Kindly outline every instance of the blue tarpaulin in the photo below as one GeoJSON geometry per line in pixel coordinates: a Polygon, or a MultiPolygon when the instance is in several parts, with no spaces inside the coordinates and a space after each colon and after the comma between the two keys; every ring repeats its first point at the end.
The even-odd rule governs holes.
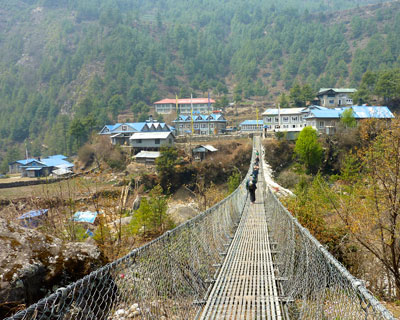
{"type": "Polygon", "coordinates": [[[39,224],[40,220],[47,216],[48,209],[41,209],[39,210],[32,210],[28,212],[25,213],[19,217],[18,216],[18,220],[21,220],[21,225],[25,227],[37,227],[39,224]]]}
{"type": "Polygon", "coordinates": [[[75,213],[72,219],[73,221],[80,222],[85,222],[93,224],[98,214],[98,212],[84,211],[79,211],[75,213]]]}

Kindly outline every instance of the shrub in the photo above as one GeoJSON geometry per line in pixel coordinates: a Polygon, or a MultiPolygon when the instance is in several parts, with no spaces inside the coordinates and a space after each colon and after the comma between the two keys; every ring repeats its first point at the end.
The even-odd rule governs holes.
{"type": "Polygon", "coordinates": [[[273,170],[278,173],[287,167],[292,164],[293,160],[294,151],[294,144],[286,140],[279,140],[281,141],[273,140],[268,140],[264,143],[265,153],[265,158],[273,170]]]}
{"type": "Polygon", "coordinates": [[[78,152],[78,157],[79,161],[83,164],[84,167],[86,167],[92,164],[93,161],[95,156],[94,149],[91,145],[86,144],[80,148],[78,152]]]}
{"type": "Polygon", "coordinates": [[[143,173],[140,177],[140,182],[144,187],[144,191],[150,190],[154,188],[158,183],[159,185],[159,180],[156,174],[143,173]]]}
{"type": "Polygon", "coordinates": [[[239,172],[234,172],[228,179],[228,190],[229,194],[233,192],[239,185],[241,181],[241,176],[239,172]]]}
{"type": "Polygon", "coordinates": [[[284,170],[286,171],[281,172],[277,178],[277,182],[284,187],[289,189],[293,189],[300,181],[300,175],[294,172],[289,170],[284,170]]]}
{"type": "Polygon", "coordinates": [[[317,172],[321,164],[322,159],[323,151],[322,147],[318,141],[318,135],[316,130],[311,127],[305,127],[300,133],[295,146],[294,150],[300,160],[305,166],[309,172],[313,173],[317,172]]]}

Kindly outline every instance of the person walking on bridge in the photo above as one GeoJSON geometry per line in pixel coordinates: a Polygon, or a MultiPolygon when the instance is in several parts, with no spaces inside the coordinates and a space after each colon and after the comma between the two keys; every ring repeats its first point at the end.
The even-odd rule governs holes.
{"type": "Polygon", "coordinates": [[[258,165],[254,165],[252,175],[255,179],[257,184],[258,179],[259,167],[258,165]]]}
{"type": "Polygon", "coordinates": [[[250,196],[250,200],[252,204],[254,204],[256,199],[255,196],[255,190],[257,189],[256,184],[257,181],[256,180],[251,174],[250,176],[246,183],[246,187],[249,192],[250,196]]]}

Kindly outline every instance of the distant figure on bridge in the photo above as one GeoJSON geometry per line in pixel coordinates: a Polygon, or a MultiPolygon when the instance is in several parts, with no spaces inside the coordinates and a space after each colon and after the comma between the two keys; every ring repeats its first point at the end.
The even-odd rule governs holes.
{"type": "Polygon", "coordinates": [[[255,196],[255,190],[257,189],[256,184],[257,182],[255,178],[254,178],[252,174],[247,181],[246,184],[246,188],[248,189],[250,196],[250,200],[252,204],[254,204],[256,199],[255,196]]]}
{"type": "Polygon", "coordinates": [[[258,179],[259,167],[258,165],[254,165],[252,175],[255,179],[255,180],[257,184],[258,179]]]}
{"type": "Polygon", "coordinates": [[[258,167],[259,163],[259,156],[257,155],[255,159],[255,165],[257,165],[258,167]]]}

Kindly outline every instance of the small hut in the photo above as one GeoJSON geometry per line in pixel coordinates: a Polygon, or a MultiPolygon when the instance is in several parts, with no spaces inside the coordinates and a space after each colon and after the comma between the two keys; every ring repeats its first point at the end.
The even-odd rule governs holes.
{"type": "Polygon", "coordinates": [[[210,145],[200,145],[196,147],[192,150],[192,152],[193,156],[196,161],[202,161],[207,158],[208,154],[209,155],[219,150],[210,145]]]}

